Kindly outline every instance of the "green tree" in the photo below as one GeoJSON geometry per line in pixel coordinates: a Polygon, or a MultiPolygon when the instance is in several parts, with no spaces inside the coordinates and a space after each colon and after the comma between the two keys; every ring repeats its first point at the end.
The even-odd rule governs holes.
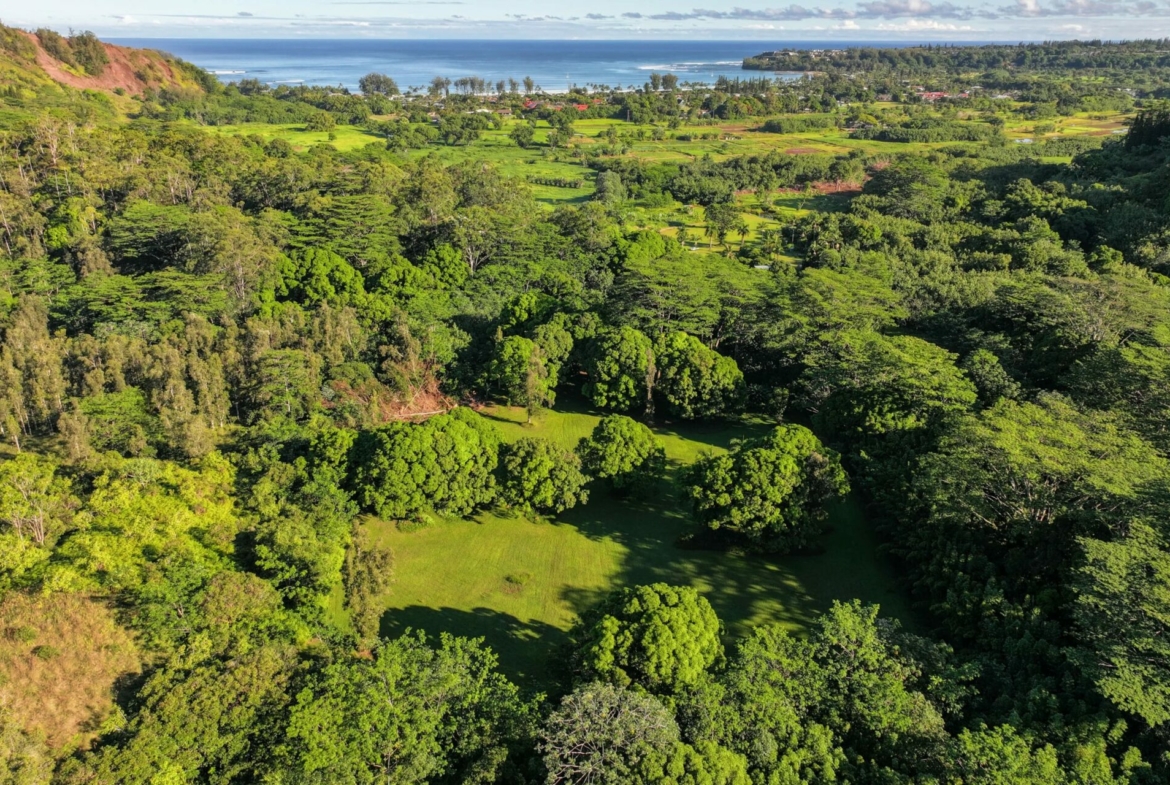
{"type": "Polygon", "coordinates": [[[583,388],[584,394],[599,408],[614,411],[630,411],[644,406],[648,400],[650,388],[647,383],[653,366],[653,346],[649,338],[629,326],[603,332],[595,341],[587,363],[588,380],[583,388]]]}
{"type": "Polygon", "coordinates": [[[328,112],[316,112],[310,116],[305,123],[304,130],[308,132],[326,132],[335,130],[337,124],[335,116],[328,112]]]}
{"type": "Polygon", "coordinates": [[[70,37],[69,44],[74,59],[89,75],[97,77],[104,74],[110,61],[104,44],[91,31],[85,31],[70,37]]]}
{"type": "Polygon", "coordinates": [[[740,217],[738,210],[733,202],[716,202],[705,207],[705,216],[708,236],[714,237],[721,246],[726,246],[727,235],[735,229],[737,222],[740,217]]]}
{"type": "Polygon", "coordinates": [[[516,738],[526,733],[532,708],[518,697],[518,689],[496,671],[496,656],[476,641],[443,635],[435,648],[421,634],[384,642],[376,649],[373,659],[342,658],[312,674],[290,709],[282,760],[277,767],[285,781],[412,785],[448,776],[483,782],[494,781],[516,738]]]}
{"type": "Polygon", "coordinates": [[[359,435],[350,463],[354,468],[349,480],[359,504],[385,518],[404,519],[428,509],[451,515],[465,515],[495,498],[494,474],[498,461],[498,436],[488,422],[470,410],[462,407],[416,424],[396,422],[359,435]]]}
{"type": "Polygon", "coordinates": [[[344,568],[345,603],[352,624],[361,644],[369,648],[377,640],[383,607],[380,603],[382,596],[393,582],[393,552],[373,542],[366,527],[356,526],[349,548],[346,553],[344,568]]]}
{"type": "Polygon", "coordinates": [[[205,777],[212,781],[225,782],[237,777],[249,778],[259,776],[264,759],[249,752],[283,735],[279,722],[288,700],[288,692],[295,667],[294,648],[272,642],[225,657],[202,657],[195,651],[178,655],[157,669],[138,692],[135,712],[117,744],[105,745],[70,768],[62,781],[69,783],[110,782],[145,785],[168,781],[183,782],[205,777]]]}
{"type": "Polygon", "coordinates": [[[964,359],[961,365],[977,388],[980,402],[984,405],[993,405],[1001,399],[1006,398],[1013,399],[1019,396],[1020,386],[1003,368],[997,356],[989,350],[979,348],[964,359]]]}
{"type": "Polygon", "coordinates": [[[928,342],[911,336],[883,336],[873,331],[838,333],[822,350],[808,356],[806,370],[801,380],[808,406],[816,412],[817,421],[841,438],[868,446],[874,436],[920,430],[937,433],[947,421],[970,409],[976,399],[976,389],[956,365],[955,356],[928,342]]]}
{"type": "Polygon", "coordinates": [[[1070,781],[1067,773],[1060,768],[1055,748],[1047,744],[1035,749],[1010,726],[1001,726],[991,729],[981,727],[975,730],[964,728],[953,742],[947,756],[950,782],[965,785],[1057,785],[1070,781]]]}
{"type": "Polygon", "coordinates": [[[538,748],[543,757],[548,784],[569,783],[576,785],[625,785],[636,780],[636,773],[645,758],[654,755],[665,756],[678,741],[679,730],[669,711],[654,697],[629,691],[609,684],[593,683],[579,688],[565,697],[544,723],[540,731],[538,748]]]}
{"type": "Polygon", "coordinates": [[[746,395],[743,376],[734,360],[723,356],[706,346],[696,338],[681,331],[664,335],[655,343],[654,356],[658,374],[654,392],[668,414],[685,419],[711,418],[736,412],[742,407],[746,395]]]}
{"type": "Polygon", "coordinates": [[[1170,544],[1155,528],[1144,522],[1134,521],[1123,538],[1110,542],[1087,538],[1080,540],[1085,559],[1072,582],[1076,592],[1075,613],[1080,637],[1090,649],[1080,658],[1082,665],[1093,677],[1098,690],[1124,711],[1137,715],[1150,726],[1160,726],[1170,721],[1170,544]]]}
{"type": "Polygon", "coordinates": [[[643,493],[654,487],[664,476],[666,468],[666,456],[664,447],[649,428],[624,415],[608,415],[600,419],[589,437],[581,440],[576,449],[586,474],[597,479],[606,480],[614,490],[620,493],[643,493]]]}
{"type": "Polygon", "coordinates": [[[282,283],[277,294],[305,304],[327,303],[333,306],[360,305],[364,303],[365,291],[362,275],[341,256],[326,249],[312,247],[296,252],[281,262],[282,283]]]}
{"type": "Polygon", "coordinates": [[[576,643],[577,669],[581,678],[607,680],[621,686],[635,684],[652,692],[670,694],[698,681],[708,669],[722,660],[721,624],[707,600],[692,588],[656,584],[618,589],[598,606],[585,614],[573,634],[576,643]]]}
{"type": "Polygon", "coordinates": [[[260,355],[256,364],[255,375],[251,381],[249,395],[254,420],[263,421],[276,417],[284,417],[294,420],[304,420],[319,404],[319,368],[320,358],[303,350],[293,349],[271,349],[260,355]]]}
{"type": "Polygon", "coordinates": [[[713,530],[724,529],[742,535],[756,545],[769,551],[784,552],[809,545],[820,531],[826,515],[825,503],[848,492],[849,485],[838,454],[823,445],[811,431],[799,425],[780,425],[764,437],[735,444],[729,453],[705,458],[695,463],[686,474],[684,481],[696,520],[713,530]]]}
{"type": "Polygon", "coordinates": [[[939,781],[948,742],[942,713],[963,690],[959,680],[967,675],[950,668],[945,646],[927,656],[936,665],[927,677],[924,664],[909,653],[930,652],[933,645],[879,621],[876,607],[836,603],[819,619],[807,638],[796,638],[777,625],[757,627],[737,646],[735,655],[715,681],[709,680],[679,699],[679,712],[687,737],[706,738],[747,757],[754,782],[880,782],[939,781]]]}
{"type": "Polygon", "coordinates": [[[501,448],[500,466],[502,478],[500,485],[500,497],[506,504],[541,513],[559,513],[586,502],[589,492],[584,488],[589,479],[582,473],[580,460],[574,455],[543,439],[524,438],[501,448]]]}
{"type": "Polygon", "coordinates": [[[613,206],[625,201],[628,193],[619,173],[610,171],[605,171],[598,174],[597,178],[594,198],[609,206],[613,206]]]}
{"type": "Polygon", "coordinates": [[[40,547],[50,548],[66,529],[78,504],[70,480],[58,474],[56,465],[48,459],[28,453],[23,453],[0,464],[0,519],[18,539],[30,541],[40,547]]]}
{"type": "Polygon", "coordinates": [[[710,741],[699,741],[693,746],[677,742],[664,751],[656,749],[651,751],[638,763],[638,782],[657,785],[750,785],[751,780],[749,776],[745,757],[725,749],[710,741]]]}
{"type": "Polygon", "coordinates": [[[55,760],[49,746],[40,738],[21,729],[13,718],[9,709],[0,710],[0,781],[8,785],[48,785],[52,780],[55,760]]]}
{"type": "Polygon", "coordinates": [[[514,124],[509,133],[509,137],[519,148],[526,149],[532,145],[535,134],[535,127],[530,123],[522,122],[514,124]]]}
{"type": "Polygon", "coordinates": [[[398,95],[400,91],[396,82],[390,77],[384,74],[378,73],[369,73],[359,79],[359,88],[362,93],[367,96],[375,95],[390,96],[398,95]]]}
{"type": "Polygon", "coordinates": [[[1099,410],[1121,414],[1132,427],[1164,451],[1170,446],[1170,335],[1157,330],[1152,337],[1136,337],[1117,347],[1103,347],[1074,365],[1065,379],[1075,400],[1099,410]]]}
{"type": "Polygon", "coordinates": [[[543,350],[532,339],[514,335],[505,337],[497,343],[495,353],[488,367],[489,388],[499,394],[508,405],[523,405],[532,413],[555,402],[555,388],[558,382],[556,372],[551,372],[543,350]]]}
{"type": "Polygon", "coordinates": [[[948,629],[955,635],[989,643],[993,635],[1032,635],[1008,620],[1017,613],[1064,615],[1064,600],[1052,587],[1065,585],[1078,555],[1077,538],[1125,531],[1134,518],[1152,512],[1158,495],[1152,492],[1170,478],[1170,465],[1150,445],[1100,412],[1082,413],[1060,396],[1046,395],[1033,402],[1003,401],[978,415],[963,419],[940,443],[937,451],[923,458],[913,484],[919,517],[892,530],[896,545],[920,591],[935,602],[948,629]],[[1005,627],[987,622],[988,618],[1001,620],[1005,627]]]}

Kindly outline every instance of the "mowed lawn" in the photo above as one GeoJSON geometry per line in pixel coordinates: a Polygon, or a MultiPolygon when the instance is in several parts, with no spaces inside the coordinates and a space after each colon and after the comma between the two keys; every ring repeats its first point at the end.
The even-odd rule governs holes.
{"type": "MultiPolygon", "coordinates": [[[[368,518],[366,523],[377,540],[395,551],[395,581],[385,598],[382,634],[395,636],[410,628],[483,637],[499,654],[504,672],[537,687],[550,677],[549,669],[578,614],[615,587],[660,581],[694,586],[706,596],[726,624],[729,641],[759,623],[779,623],[799,633],[835,599],[880,603],[884,613],[909,621],[908,610],[856,501],[851,498],[831,509],[831,528],[822,553],[778,558],[678,547],[679,536],[694,530],[672,484],[667,483],[652,497],[619,502],[598,488],[588,504],[548,522],[484,513],[471,520],[444,520],[417,532],[401,532],[392,524],[368,518]]],[[[541,414],[533,425],[525,425],[523,410],[490,407],[483,412],[509,441],[527,435],[545,437],[569,448],[592,430],[599,416],[581,411],[552,411],[541,414]]],[[[673,472],[704,453],[725,450],[732,439],[763,432],[766,423],[742,423],[733,426],[694,424],[656,429],[664,442],[673,472]]]]}

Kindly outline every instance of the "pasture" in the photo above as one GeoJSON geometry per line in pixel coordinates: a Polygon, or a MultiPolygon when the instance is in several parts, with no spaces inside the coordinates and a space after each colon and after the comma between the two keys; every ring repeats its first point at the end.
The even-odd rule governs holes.
{"type": "MultiPolygon", "coordinates": [[[[513,677],[538,686],[550,678],[546,669],[578,615],[614,587],[659,581],[692,585],[708,598],[726,625],[728,642],[757,624],[776,623],[799,633],[835,599],[857,598],[882,605],[883,613],[909,622],[909,611],[856,499],[850,497],[830,511],[830,528],[818,553],[771,557],[731,551],[701,550],[680,546],[679,537],[695,529],[672,481],[678,470],[706,452],[725,451],[733,439],[761,433],[768,425],[760,420],[733,423],[662,425],[654,429],[666,448],[672,475],[653,496],[619,501],[596,487],[588,504],[550,520],[536,520],[502,511],[480,514],[469,520],[441,520],[419,531],[404,532],[390,523],[370,518],[364,521],[376,540],[394,550],[396,579],[384,598],[383,634],[396,635],[411,627],[483,637],[500,655],[502,668],[513,677]]],[[[505,441],[535,435],[570,448],[593,429],[599,415],[577,410],[545,411],[527,426],[523,410],[491,406],[481,412],[496,425],[505,441]]],[[[336,596],[332,611],[340,614],[340,596],[336,596]]]]}

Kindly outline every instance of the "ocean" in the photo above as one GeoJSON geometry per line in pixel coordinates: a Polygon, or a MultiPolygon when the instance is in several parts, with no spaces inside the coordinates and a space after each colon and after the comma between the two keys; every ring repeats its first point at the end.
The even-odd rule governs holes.
{"type": "MultiPolygon", "coordinates": [[[[570,85],[642,86],[652,72],[676,74],[681,81],[712,83],[720,76],[761,76],[759,72],[742,70],[742,58],[793,44],[780,42],[744,41],[451,40],[349,40],[197,39],[110,39],[115,44],[164,50],[210,71],[226,83],[252,77],[271,84],[340,85],[356,90],[360,77],[374,71],[392,76],[402,89],[426,86],[436,75],[454,79],[472,75],[491,81],[529,77],[549,93],[563,91],[570,85]]],[[[847,44],[801,42],[800,48],[837,48],[847,44]]]]}

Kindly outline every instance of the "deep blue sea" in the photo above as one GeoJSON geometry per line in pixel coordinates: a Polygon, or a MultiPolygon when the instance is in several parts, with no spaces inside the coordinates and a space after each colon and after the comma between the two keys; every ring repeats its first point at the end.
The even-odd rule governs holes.
{"type": "MultiPolygon", "coordinates": [[[[759,72],[743,72],[742,58],[770,50],[794,46],[791,42],[747,41],[446,40],[293,40],[253,39],[113,39],[114,44],[161,49],[217,74],[225,82],[252,77],[273,84],[341,85],[355,90],[360,77],[374,71],[391,75],[402,89],[428,84],[436,75],[452,79],[474,75],[492,81],[530,76],[546,91],[563,91],[570,85],[642,86],[651,72],[676,74],[681,81],[713,82],[720,76],[758,76],[759,72]]],[[[800,48],[837,48],[848,44],[801,41],[800,48]]],[[[847,45],[869,45],[854,41],[847,45]]]]}

